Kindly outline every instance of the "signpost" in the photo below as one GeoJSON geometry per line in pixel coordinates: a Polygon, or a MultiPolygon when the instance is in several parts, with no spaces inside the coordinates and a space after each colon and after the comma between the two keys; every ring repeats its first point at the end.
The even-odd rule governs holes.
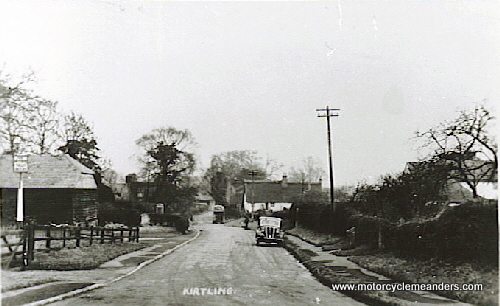
{"type": "Polygon", "coordinates": [[[20,179],[17,197],[17,202],[16,221],[20,222],[24,222],[24,203],[23,198],[24,200],[23,189],[23,173],[28,172],[28,155],[14,155],[13,160],[13,164],[14,172],[18,172],[20,175],[20,179]]]}

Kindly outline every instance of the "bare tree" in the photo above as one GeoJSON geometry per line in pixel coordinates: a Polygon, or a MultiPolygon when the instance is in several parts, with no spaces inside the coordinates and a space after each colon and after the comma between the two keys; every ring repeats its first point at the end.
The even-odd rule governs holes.
{"type": "Polygon", "coordinates": [[[40,154],[49,153],[53,151],[59,138],[58,132],[59,116],[57,109],[57,102],[51,101],[34,95],[32,91],[27,88],[28,84],[34,82],[34,75],[31,73],[22,76],[20,81],[14,82],[11,77],[2,75],[0,70],[0,135],[5,152],[12,153],[18,150],[16,143],[18,141],[22,143],[25,150],[40,154]]]}
{"type": "Polygon", "coordinates": [[[312,156],[307,156],[302,159],[299,165],[291,168],[290,170],[289,177],[292,181],[309,183],[318,181],[325,173],[325,170],[322,168],[318,159],[312,156]]]}
{"type": "Polygon", "coordinates": [[[59,133],[64,141],[87,139],[95,139],[95,135],[93,129],[92,124],[86,120],[83,116],[72,111],[68,114],[64,116],[62,121],[60,125],[60,129],[59,133]]]}
{"type": "Polygon", "coordinates": [[[226,177],[233,179],[240,175],[243,169],[258,170],[263,174],[264,170],[260,162],[261,159],[258,155],[257,151],[253,150],[236,150],[234,151],[229,151],[218,154],[212,156],[210,168],[211,170],[224,173],[226,177]]]}
{"type": "Polygon", "coordinates": [[[5,153],[14,153],[19,150],[16,141],[25,142],[28,140],[28,133],[30,125],[31,113],[30,101],[33,96],[31,92],[24,87],[33,80],[33,74],[28,74],[23,76],[20,81],[14,82],[10,76],[6,76],[0,70],[0,141],[5,153]]]}
{"type": "Polygon", "coordinates": [[[93,131],[92,125],[80,114],[71,112],[63,117],[59,124],[59,129],[58,133],[61,139],[64,144],[58,147],[58,149],[87,167],[95,171],[96,182],[100,184],[103,170],[110,168],[110,162],[107,160],[99,156],[99,150],[96,138],[93,131]]]}
{"type": "Polygon", "coordinates": [[[489,129],[494,122],[495,118],[485,106],[482,104],[476,106],[472,111],[462,110],[456,119],[445,122],[424,132],[416,132],[417,138],[423,140],[422,147],[432,150],[427,159],[446,165],[448,168],[450,178],[466,183],[472,191],[473,197],[478,198],[477,187],[480,182],[486,180],[492,180],[497,174],[498,165],[497,148],[496,140],[489,129]]]}
{"type": "Polygon", "coordinates": [[[277,171],[283,168],[284,167],[283,163],[278,162],[276,159],[272,158],[268,155],[267,156],[265,161],[264,170],[268,177],[272,177],[275,173],[277,171]]]}
{"type": "Polygon", "coordinates": [[[255,179],[262,179],[267,177],[266,170],[271,170],[279,164],[268,157],[264,167],[261,163],[261,159],[256,150],[235,150],[220,153],[212,156],[210,167],[207,169],[203,178],[203,182],[207,187],[209,193],[217,203],[225,205],[229,200],[228,186],[234,184],[242,186],[243,180],[252,178],[255,179]],[[254,171],[252,176],[249,171],[254,171]]]}
{"type": "Polygon", "coordinates": [[[39,154],[44,154],[53,152],[56,148],[57,143],[62,141],[61,140],[58,133],[60,119],[60,115],[57,110],[57,102],[37,97],[30,99],[28,105],[30,115],[28,119],[29,133],[29,138],[26,140],[28,144],[32,146],[32,152],[39,154]]]}

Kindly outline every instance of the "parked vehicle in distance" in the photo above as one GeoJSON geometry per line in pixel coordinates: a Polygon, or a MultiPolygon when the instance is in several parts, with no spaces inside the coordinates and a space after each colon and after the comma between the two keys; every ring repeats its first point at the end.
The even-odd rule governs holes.
{"type": "Polygon", "coordinates": [[[223,205],[214,205],[213,212],[214,217],[213,218],[213,224],[218,224],[216,223],[223,224],[224,224],[224,219],[225,209],[223,205]]]}
{"type": "Polygon", "coordinates": [[[284,239],[284,233],[282,229],[282,218],[260,216],[258,225],[255,236],[256,238],[256,244],[259,245],[262,243],[275,243],[282,247],[284,239]]]}

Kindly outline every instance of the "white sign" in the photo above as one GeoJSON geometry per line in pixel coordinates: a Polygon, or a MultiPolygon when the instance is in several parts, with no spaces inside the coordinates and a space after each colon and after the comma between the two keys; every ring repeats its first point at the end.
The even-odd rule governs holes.
{"type": "Polygon", "coordinates": [[[28,172],[28,156],[24,155],[15,155],[13,164],[14,166],[14,171],[17,172],[23,173],[28,172]]]}
{"type": "Polygon", "coordinates": [[[24,203],[23,186],[23,182],[22,177],[21,177],[19,189],[18,188],[17,201],[16,220],[16,221],[21,222],[25,221],[24,220],[24,203]]]}

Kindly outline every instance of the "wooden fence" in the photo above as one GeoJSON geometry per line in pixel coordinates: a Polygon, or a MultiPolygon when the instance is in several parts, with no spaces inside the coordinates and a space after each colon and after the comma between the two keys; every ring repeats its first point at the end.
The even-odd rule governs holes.
{"type": "Polygon", "coordinates": [[[122,243],[126,241],[131,242],[139,242],[139,227],[125,228],[89,227],[65,226],[26,225],[22,230],[3,230],[1,234],[2,242],[2,246],[7,248],[11,257],[8,264],[14,260],[18,254],[22,256],[23,266],[28,266],[33,259],[36,251],[45,250],[58,249],[68,247],[91,246],[95,244],[114,243],[118,242],[122,243]]]}

